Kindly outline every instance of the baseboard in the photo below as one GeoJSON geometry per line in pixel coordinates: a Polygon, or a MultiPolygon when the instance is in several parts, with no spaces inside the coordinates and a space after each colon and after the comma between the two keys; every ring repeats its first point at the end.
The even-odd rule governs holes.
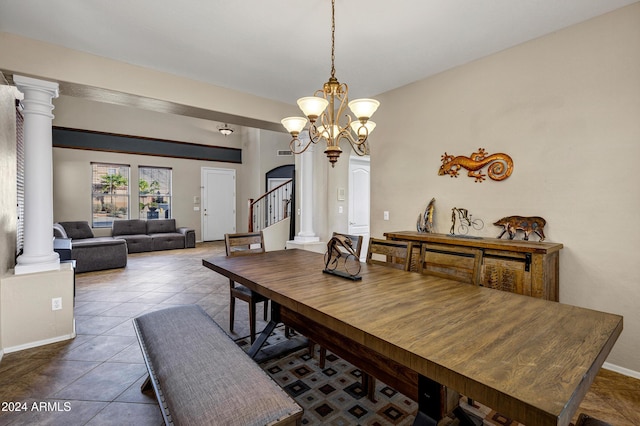
{"type": "Polygon", "coordinates": [[[640,372],[632,370],[622,367],[606,362],[603,364],[603,368],[623,375],[638,379],[640,379],[640,372]]]}
{"type": "Polygon", "coordinates": [[[4,354],[4,350],[0,348],[0,361],[1,363],[4,354]]]}
{"type": "Polygon", "coordinates": [[[4,353],[10,353],[32,348],[63,341],[73,339],[75,336],[75,332],[69,335],[59,336],[52,338],[39,341],[31,342],[21,345],[10,347],[4,348],[4,353]]]}

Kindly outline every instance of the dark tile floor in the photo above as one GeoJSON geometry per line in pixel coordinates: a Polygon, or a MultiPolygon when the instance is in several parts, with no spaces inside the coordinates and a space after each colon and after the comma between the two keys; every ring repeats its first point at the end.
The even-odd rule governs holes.
{"type": "MultiPolygon", "coordinates": [[[[137,315],[175,304],[198,303],[222,326],[228,329],[228,280],[202,266],[201,259],[225,252],[223,242],[199,244],[195,249],[178,250],[129,255],[127,268],[76,275],[77,296],[75,309],[77,337],[72,340],[4,355],[0,364],[0,402],[7,411],[0,411],[0,425],[161,425],[162,420],[154,395],[140,393],[140,386],[146,376],[146,371],[131,322],[137,315]],[[9,408],[8,403],[18,403],[9,408]]],[[[640,381],[602,370],[579,410],[616,425],[640,425],[640,381]]],[[[235,338],[248,335],[246,304],[237,303],[235,338]]]]}

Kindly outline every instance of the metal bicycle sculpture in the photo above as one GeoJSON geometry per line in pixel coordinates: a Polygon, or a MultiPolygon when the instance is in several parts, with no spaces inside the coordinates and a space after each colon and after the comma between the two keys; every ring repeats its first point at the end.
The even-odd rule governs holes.
{"type": "Polygon", "coordinates": [[[454,207],[452,210],[452,224],[449,233],[451,235],[455,235],[456,221],[457,219],[459,221],[458,232],[459,235],[464,235],[468,234],[470,228],[477,230],[481,230],[484,226],[484,222],[480,219],[473,219],[471,214],[470,216],[467,209],[454,207]]]}
{"type": "Polygon", "coordinates": [[[324,256],[325,264],[324,273],[335,275],[353,280],[360,280],[361,276],[358,275],[361,269],[360,261],[353,248],[353,243],[350,238],[342,235],[336,235],[327,243],[327,251],[324,256]],[[341,262],[343,265],[344,271],[337,269],[341,262]]]}

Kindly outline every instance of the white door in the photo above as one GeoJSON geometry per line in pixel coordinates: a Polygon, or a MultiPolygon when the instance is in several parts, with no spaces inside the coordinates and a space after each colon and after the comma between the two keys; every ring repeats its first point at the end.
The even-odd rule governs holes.
{"type": "Polygon", "coordinates": [[[203,241],[223,240],[225,233],[236,233],[236,201],[235,178],[235,170],[231,169],[202,168],[201,176],[202,194],[202,219],[203,241]]]}
{"type": "Polygon", "coordinates": [[[361,260],[366,259],[366,254],[370,232],[370,162],[369,157],[351,157],[349,165],[349,234],[363,236],[363,246],[361,252],[361,260]]]}

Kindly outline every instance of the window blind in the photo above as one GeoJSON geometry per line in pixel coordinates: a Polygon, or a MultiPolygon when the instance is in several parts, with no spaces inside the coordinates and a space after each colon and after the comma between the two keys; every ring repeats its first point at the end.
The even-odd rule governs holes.
{"type": "Polygon", "coordinates": [[[23,132],[24,118],[21,112],[22,108],[19,102],[16,99],[16,132],[17,184],[17,238],[16,251],[17,256],[21,255],[24,247],[24,203],[25,198],[24,193],[25,164],[24,141],[23,132]]]}

